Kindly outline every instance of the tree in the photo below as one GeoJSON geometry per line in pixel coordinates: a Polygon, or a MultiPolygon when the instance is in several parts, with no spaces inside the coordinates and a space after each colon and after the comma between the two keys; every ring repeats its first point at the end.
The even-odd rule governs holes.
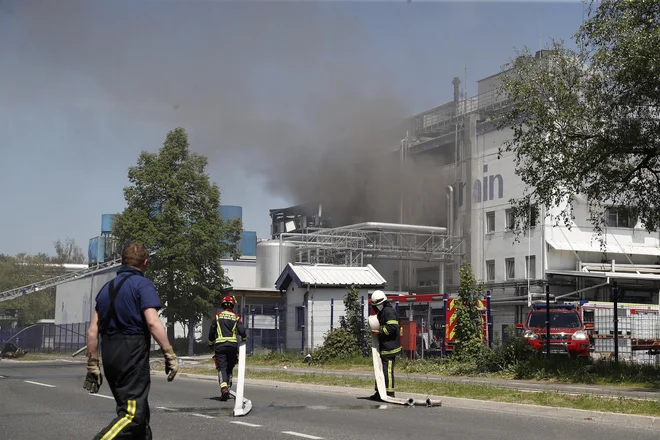
{"type": "Polygon", "coordinates": [[[358,347],[361,343],[363,324],[361,305],[358,297],[359,291],[352,285],[348,290],[346,295],[343,300],[346,315],[340,317],[340,327],[348,331],[354,338],[358,347]]]}
{"type": "Polygon", "coordinates": [[[64,264],[69,263],[80,264],[85,263],[86,259],[82,249],[77,245],[74,239],[67,237],[64,241],[58,240],[54,243],[56,253],[56,257],[51,260],[55,263],[64,264]]]}
{"type": "MultiPolygon", "coordinates": [[[[28,285],[63,273],[63,271],[47,267],[45,263],[50,263],[48,255],[43,254],[32,256],[20,254],[14,256],[0,255],[0,292],[28,285]]],[[[2,303],[3,308],[18,310],[18,328],[33,324],[40,319],[54,319],[55,307],[55,288],[51,288],[32,293],[2,303]]]]}
{"type": "Polygon", "coordinates": [[[470,264],[464,261],[460,269],[460,281],[456,311],[455,341],[457,358],[464,360],[473,360],[479,355],[484,347],[481,336],[482,332],[481,327],[481,315],[476,303],[482,296],[482,291],[481,286],[476,280],[470,264]]]}
{"type": "Polygon", "coordinates": [[[496,117],[498,129],[512,128],[514,137],[500,149],[500,154],[514,152],[517,173],[528,188],[522,197],[512,200],[516,220],[515,229],[519,234],[534,213],[534,206],[558,207],[557,223],[563,222],[569,228],[573,219],[573,203],[576,196],[584,196],[588,203],[590,221],[601,242],[604,223],[603,209],[615,207],[624,214],[640,220],[648,232],[657,231],[660,224],[660,156],[660,119],[657,114],[660,107],[660,57],[656,54],[660,43],[660,5],[654,1],[634,1],[603,0],[591,4],[588,19],[574,36],[579,50],[568,50],[562,42],[554,42],[541,59],[534,59],[527,48],[505,66],[501,90],[511,105],[496,117]]]}
{"type": "Polygon", "coordinates": [[[131,185],[123,189],[127,205],[126,209],[116,217],[113,227],[113,234],[123,243],[129,240],[143,242],[151,252],[147,271],[161,295],[165,298],[163,312],[168,322],[168,336],[174,340],[174,322],[184,322],[188,327],[188,351],[191,356],[194,340],[194,327],[213,307],[219,304],[223,291],[231,282],[221,267],[221,258],[229,256],[235,259],[240,256],[238,245],[243,226],[239,219],[224,221],[219,214],[220,194],[218,186],[211,182],[205,171],[207,160],[204,156],[190,152],[187,133],[182,127],[169,132],[162,148],[156,153],[141,152],[137,165],[129,168],[128,177],[131,185]]]}

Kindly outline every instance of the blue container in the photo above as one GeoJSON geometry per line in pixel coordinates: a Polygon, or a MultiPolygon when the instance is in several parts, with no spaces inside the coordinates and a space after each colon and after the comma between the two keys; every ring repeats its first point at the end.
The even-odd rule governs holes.
{"type": "Polygon", "coordinates": [[[111,233],[114,220],[116,216],[116,214],[102,214],[101,234],[106,234],[111,233]]]}
{"type": "Polygon", "coordinates": [[[257,235],[255,231],[243,231],[241,234],[241,240],[239,250],[240,248],[242,256],[249,256],[256,257],[256,253],[257,235]]]}
{"type": "Polygon", "coordinates": [[[88,249],[88,264],[92,265],[99,263],[99,237],[94,237],[89,240],[88,249]]]}
{"type": "Polygon", "coordinates": [[[219,205],[219,211],[223,221],[231,220],[237,218],[242,220],[242,206],[226,205],[219,205]]]}

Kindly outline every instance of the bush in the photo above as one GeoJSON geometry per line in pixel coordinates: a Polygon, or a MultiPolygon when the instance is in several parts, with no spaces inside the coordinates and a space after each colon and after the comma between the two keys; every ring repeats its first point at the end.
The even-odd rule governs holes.
{"type": "Polygon", "coordinates": [[[361,355],[361,347],[356,343],[354,334],[348,330],[343,328],[338,328],[328,332],[325,336],[324,344],[313,352],[312,357],[312,362],[324,363],[334,359],[350,359],[361,355]]]}

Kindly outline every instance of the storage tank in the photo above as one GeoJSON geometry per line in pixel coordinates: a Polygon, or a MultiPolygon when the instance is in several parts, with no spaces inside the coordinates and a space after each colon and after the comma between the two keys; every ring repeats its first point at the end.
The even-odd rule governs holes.
{"type": "Polygon", "coordinates": [[[288,243],[284,243],[280,246],[279,240],[259,241],[256,246],[256,256],[257,288],[274,288],[275,283],[282,272],[288,263],[295,263],[296,248],[294,244],[288,243]]]}
{"type": "Polygon", "coordinates": [[[221,216],[224,221],[235,219],[237,218],[242,220],[242,206],[226,205],[219,205],[219,211],[221,216]]]}
{"type": "Polygon", "coordinates": [[[241,234],[240,246],[241,254],[244,256],[249,256],[253,257],[256,256],[257,235],[255,231],[243,231],[241,234]]]}
{"type": "Polygon", "coordinates": [[[116,216],[116,214],[102,214],[101,234],[107,234],[111,233],[114,220],[116,216]]]}

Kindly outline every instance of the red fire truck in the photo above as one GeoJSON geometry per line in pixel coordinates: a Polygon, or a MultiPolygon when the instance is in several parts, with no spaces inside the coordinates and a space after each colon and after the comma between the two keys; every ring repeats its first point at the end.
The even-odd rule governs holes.
{"type": "MultiPolygon", "coordinates": [[[[394,294],[387,294],[388,299],[397,310],[401,332],[401,342],[402,348],[411,359],[416,358],[426,353],[427,356],[444,355],[453,351],[455,342],[456,308],[459,299],[451,297],[447,294],[414,294],[410,295],[394,294]]],[[[477,306],[481,313],[482,337],[484,344],[489,344],[489,323],[490,297],[483,300],[479,300],[477,306]]],[[[370,314],[375,314],[369,298],[369,308],[370,314]]]]}
{"type": "MultiPolygon", "coordinates": [[[[550,354],[563,354],[578,357],[585,357],[590,355],[591,338],[589,333],[593,328],[593,323],[584,323],[578,306],[571,304],[551,304],[549,312],[550,332],[550,354]]],[[[516,327],[523,330],[522,336],[528,341],[531,346],[538,350],[546,350],[546,340],[547,326],[546,322],[548,309],[545,304],[532,304],[532,308],[529,312],[524,323],[517,324],[516,327]]]]}

